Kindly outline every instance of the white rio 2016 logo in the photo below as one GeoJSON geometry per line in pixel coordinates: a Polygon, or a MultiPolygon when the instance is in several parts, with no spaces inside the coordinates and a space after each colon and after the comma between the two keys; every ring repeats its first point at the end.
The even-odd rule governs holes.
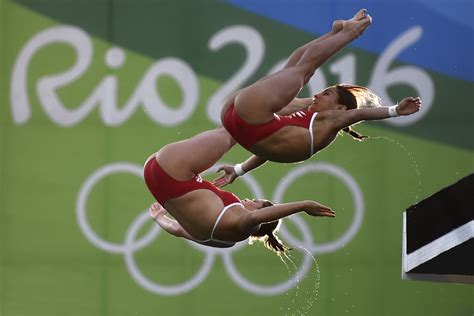
{"type": "MultiPolygon", "coordinates": [[[[100,168],[92,173],[81,186],[76,203],[76,213],[79,226],[87,239],[96,247],[110,253],[123,255],[127,269],[134,280],[144,288],[151,292],[162,295],[178,295],[188,292],[202,283],[210,272],[217,254],[222,256],[225,268],[232,280],[241,288],[254,294],[270,296],[284,293],[296,285],[309,272],[312,262],[311,254],[316,254],[336,251],[352,240],[358,231],[362,223],[364,212],[364,202],[362,193],[359,186],[349,173],[334,165],[327,163],[308,163],[300,165],[286,174],[279,183],[276,189],[272,200],[277,203],[281,203],[284,194],[295,180],[308,173],[317,172],[327,173],[337,178],[347,186],[353,196],[354,215],[350,227],[341,237],[334,241],[322,244],[315,243],[310,229],[304,220],[297,214],[290,216],[289,220],[300,230],[303,240],[299,240],[292,235],[283,223],[280,228],[281,238],[295,249],[300,249],[299,246],[304,247],[309,253],[303,252],[304,258],[301,265],[288,281],[271,285],[265,285],[257,284],[245,278],[238,270],[234,264],[232,257],[233,252],[246,246],[245,242],[238,243],[232,248],[222,249],[207,247],[188,241],[191,246],[201,251],[206,255],[198,272],[189,280],[180,284],[172,285],[161,285],[149,279],[140,271],[134,257],[134,253],[150,244],[162,230],[156,225],[144,236],[137,240],[137,234],[141,227],[150,221],[148,210],[141,212],[128,228],[122,245],[104,240],[94,232],[88,222],[86,206],[89,195],[97,183],[105,177],[117,173],[129,173],[143,178],[142,166],[125,162],[117,162],[100,168]]],[[[254,177],[249,173],[241,178],[250,188],[255,197],[262,197],[262,189],[254,177]]]]}
{"type": "MultiPolygon", "coordinates": [[[[11,81],[10,99],[14,124],[26,124],[32,115],[28,84],[29,68],[36,54],[50,45],[65,44],[73,48],[77,57],[73,66],[61,73],[39,77],[35,88],[40,104],[51,121],[60,126],[68,127],[81,123],[97,106],[103,123],[107,126],[117,126],[127,121],[141,105],[144,109],[146,114],[155,122],[163,126],[178,125],[190,118],[196,109],[199,102],[200,91],[199,82],[196,74],[187,62],[172,56],[160,59],[151,64],[125,104],[118,105],[118,78],[110,73],[105,76],[81,103],[64,105],[58,94],[58,90],[72,84],[84,75],[92,63],[94,57],[94,48],[90,36],[80,28],[72,26],[54,26],[41,31],[28,41],[23,47],[15,61],[11,81]],[[156,82],[162,76],[172,77],[181,91],[182,101],[178,107],[171,107],[162,99],[156,88],[156,82]]],[[[368,86],[384,100],[385,104],[395,104],[388,94],[388,89],[394,85],[405,85],[413,88],[422,99],[424,105],[419,112],[414,115],[387,120],[388,124],[403,125],[411,124],[421,119],[428,111],[434,99],[434,85],[428,74],[422,69],[413,65],[392,67],[393,62],[402,52],[422,37],[422,27],[414,26],[395,39],[379,57],[374,66],[368,86]]],[[[245,49],[246,57],[239,69],[211,95],[207,101],[206,109],[209,119],[214,123],[220,123],[220,109],[226,97],[232,92],[238,89],[256,73],[265,57],[265,42],[258,30],[246,25],[234,25],[222,28],[209,39],[208,46],[211,51],[217,51],[230,44],[239,44],[245,49]]],[[[338,77],[339,82],[351,84],[356,83],[357,62],[354,54],[347,54],[329,65],[329,71],[338,77]]],[[[105,64],[112,69],[117,69],[125,65],[126,55],[122,48],[112,47],[105,53],[105,64]]],[[[311,93],[324,89],[327,85],[326,76],[319,69],[308,85],[311,93]]],[[[285,59],[270,69],[269,74],[281,69],[285,59]]]]}

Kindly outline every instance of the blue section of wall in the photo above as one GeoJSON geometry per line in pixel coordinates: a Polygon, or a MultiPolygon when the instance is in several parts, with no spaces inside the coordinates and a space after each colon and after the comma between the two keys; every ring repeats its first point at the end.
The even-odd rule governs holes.
{"type": "Polygon", "coordinates": [[[352,46],[366,50],[370,52],[380,54],[394,38],[398,36],[411,27],[418,25],[423,28],[423,36],[418,42],[400,55],[397,60],[416,65],[460,79],[474,81],[474,1],[470,0],[396,0],[369,0],[365,1],[329,0],[316,1],[310,0],[259,0],[255,1],[241,0],[226,0],[226,2],[239,7],[317,35],[327,32],[330,28],[333,20],[351,17],[359,8],[366,7],[373,18],[373,24],[363,37],[354,42],[352,46]]]}

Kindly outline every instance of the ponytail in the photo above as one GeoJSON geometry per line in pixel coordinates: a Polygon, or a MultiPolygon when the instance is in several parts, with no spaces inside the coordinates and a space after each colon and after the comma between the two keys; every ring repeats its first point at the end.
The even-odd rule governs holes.
{"type": "Polygon", "coordinates": [[[283,244],[279,238],[274,234],[274,231],[270,232],[272,233],[267,233],[265,237],[264,244],[266,248],[275,252],[278,254],[287,252],[292,249],[283,244]]]}
{"type": "Polygon", "coordinates": [[[349,127],[346,127],[341,130],[347,133],[352,136],[352,138],[358,141],[363,141],[363,140],[368,138],[368,136],[363,135],[351,129],[353,128],[349,127]]]}

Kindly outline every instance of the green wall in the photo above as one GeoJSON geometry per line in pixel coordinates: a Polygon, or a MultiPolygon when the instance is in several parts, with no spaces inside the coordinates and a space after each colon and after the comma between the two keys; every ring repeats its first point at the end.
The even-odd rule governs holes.
{"type": "MultiPolygon", "coordinates": [[[[345,136],[304,164],[268,164],[227,188],[242,197],[258,195],[280,201],[314,199],[330,206],[338,212],[336,220],[299,216],[284,221],[280,237],[294,248],[284,261],[258,244],[246,244],[227,252],[201,248],[159,232],[148,219],[147,207],[154,201],[141,180],[140,168],[147,157],[162,146],[216,126],[215,114],[224,85],[247,60],[260,54],[254,41],[248,53],[242,48],[250,35],[261,36],[263,60],[242,79],[242,85],[262,76],[313,35],[220,1],[0,1],[0,315],[331,315],[472,315],[473,287],[468,285],[401,281],[402,213],[406,208],[473,171],[474,157],[471,128],[474,111],[462,96],[472,96],[473,83],[421,68],[436,89],[429,113],[415,125],[397,126],[386,123],[359,124],[356,130],[374,137],[360,144],[345,136]],[[220,33],[226,41],[232,39],[232,29],[244,36],[218,50],[209,49],[209,40],[220,33]],[[442,111],[446,102],[456,103],[457,113],[442,111]],[[292,276],[299,285],[287,282],[292,276]],[[293,175],[295,180],[284,190],[293,175]]],[[[321,68],[328,85],[339,79],[330,66],[354,57],[359,84],[369,82],[380,55],[349,46],[321,68]]],[[[222,159],[233,164],[244,160],[249,154],[237,146],[222,159]]],[[[388,90],[395,101],[417,89],[404,86],[388,90]]],[[[406,66],[397,60],[391,67],[406,66]]]]}

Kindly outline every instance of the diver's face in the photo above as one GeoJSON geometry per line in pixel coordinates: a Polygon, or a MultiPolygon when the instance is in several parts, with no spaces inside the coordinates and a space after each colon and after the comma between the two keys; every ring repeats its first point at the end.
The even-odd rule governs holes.
{"type": "Polygon", "coordinates": [[[338,96],[336,88],[330,86],[321,92],[314,94],[312,103],[310,104],[309,109],[314,112],[320,112],[326,110],[334,110],[338,108],[338,102],[339,96],[338,96]]]}
{"type": "Polygon", "coordinates": [[[247,198],[246,198],[242,200],[242,204],[243,204],[245,208],[251,211],[262,208],[264,203],[264,200],[260,199],[253,199],[251,200],[247,198]]]}

